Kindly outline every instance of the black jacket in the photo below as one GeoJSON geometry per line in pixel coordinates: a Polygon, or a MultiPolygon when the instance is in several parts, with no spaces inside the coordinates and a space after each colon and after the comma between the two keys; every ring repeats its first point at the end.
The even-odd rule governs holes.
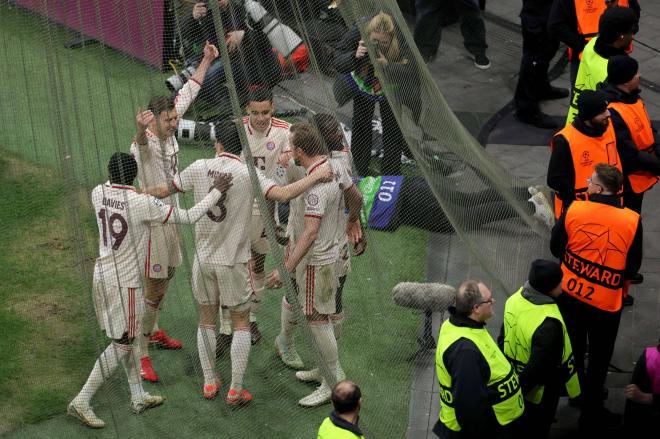
{"type": "MultiPolygon", "coordinates": [[[[558,319],[547,317],[535,331],[531,341],[530,356],[527,365],[519,374],[521,389],[524,395],[538,385],[546,386],[543,399],[550,398],[558,398],[563,381],[561,368],[564,344],[562,324],[558,319]]],[[[537,291],[526,281],[521,293],[524,298],[535,305],[542,305],[555,303],[553,298],[537,291]]],[[[502,325],[498,339],[498,344],[503,351],[504,345],[504,325],[502,325]]]]}
{"type": "MultiPolygon", "coordinates": [[[[503,429],[498,423],[489,400],[489,390],[486,385],[490,378],[490,368],[482,353],[472,341],[465,338],[460,338],[449,347],[443,354],[443,360],[452,379],[453,386],[452,393],[457,420],[461,427],[461,431],[457,433],[449,429],[438,420],[433,430],[440,438],[471,438],[496,437],[496,433],[503,429]]],[[[456,326],[480,329],[486,324],[477,322],[465,316],[456,315],[455,308],[450,307],[450,322],[456,326]]]]}
{"type": "MultiPolygon", "coordinates": [[[[654,148],[657,155],[639,151],[631,136],[629,128],[619,113],[610,107],[611,119],[615,132],[617,149],[622,163],[624,176],[637,171],[648,171],[656,174],[660,174],[660,145],[656,140],[654,148]]],[[[642,98],[637,94],[632,94],[624,92],[615,86],[607,82],[598,84],[598,89],[604,93],[610,103],[619,102],[632,105],[642,98]]]]}
{"type": "MultiPolygon", "coordinates": [[[[584,1],[582,0],[554,0],[548,21],[548,29],[552,36],[558,39],[577,52],[582,52],[586,43],[583,36],[578,33],[577,26],[577,17],[575,9],[575,1],[584,1]]],[[[639,20],[641,9],[637,0],[629,0],[629,7],[635,11],[639,20]]]]}
{"type": "MultiPolygon", "coordinates": [[[[547,183],[549,187],[556,191],[561,199],[563,200],[566,208],[575,198],[575,170],[570,148],[569,143],[563,135],[555,135],[552,141],[552,150],[548,167],[547,178],[547,183]]],[[[591,137],[597,137],[602,135],[604,131],[599,128],[593,128],[588,126],[577,117],[576,117],[572,123],[575,128],[581,133],[591,137]]],[[[583,185],[586,186],[586,181],[583,185]]]]}
{"type": "Polygon", "coordinates": [[[521,23],[525,29],[533,33],[540,33],[546,30],[551,8],[554,0],[522,0],[522,8],[520,13],[521,23]]]}
{"type": "MultiPolygon", "coordinates": [[[[641,265],[642,259],[642,240],[643,234],[641,216],[640,217],[636,232],[626,258],[626,265],[624,271],[624,279],[631,279],[638,271],[641,265]]],[[[565,219],[568,209],[565,209],[559,219],[555,224],[551,233],[550,248],[553,255],[561,261],[563,258],[568,242],[568,234],[565,227],[565,219]]],[[[589,196],[589,201],[598,203],[607,204],[621,209],[619,197],[615,195],[609,195],[595,194],[589,196]]]]}

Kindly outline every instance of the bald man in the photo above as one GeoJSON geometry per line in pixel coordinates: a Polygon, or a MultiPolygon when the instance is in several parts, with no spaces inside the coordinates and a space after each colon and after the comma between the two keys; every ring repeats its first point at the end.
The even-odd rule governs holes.
{"type": "Polygon", "coordinates": [[[334,410],[323,422],[320,427],[318,432],[317,439],[354,439],[365,438],[358,426],[359,414],[361,409],[362,401],[360,388],[354,383],[348,380],[344,380],[337,383],[332,390],[331,399],[333,404],[334,410]]]}

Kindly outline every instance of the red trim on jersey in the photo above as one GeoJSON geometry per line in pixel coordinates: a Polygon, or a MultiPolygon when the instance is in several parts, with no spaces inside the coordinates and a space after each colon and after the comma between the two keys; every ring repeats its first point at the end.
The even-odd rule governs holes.
{"type": "Polygon", "coordinates": [[[195,79],[196,78],[190,77],[189,80],[194,82],[200,86],[201,87],[202,85],[203,84],[195,79]]]}
{"type": "Polygon", "coordinates": [[[170,209],[164,221],[163,220],[163,224],[167,223],[169,219],[174,208],[173,206],[170,206],[170,209]]]}
{"type": "Polygon", "coordinates": [[[327,157],[320,161],[315,163],[308,169],[307,174],[308,176],[322,165],[327,162],[327,157]]]}
{"type": "Polygon", "coordinates": [[[172,186],[177,190],[175,191],[183,193],[184,191],[179,188],[176,184],[174,180],[172,180],[172,186]]]}
{"type": "Polygon", "coordinates": [[[137,334],[136,309],[135,296],[135,288],[128,288],[128,337],[131,338],[135,337],[137,334]]]}
{"type": "Polygon", "coordinates": [[[230,153],[224,152],[222,153],[217,155],[217,157],[225,157],[233,159],[240,161],[242,161],[240,157],[230,153]]]}
{"type": "Polygon", "coordinates": [[[148,246],[148,251],[147,256],[145,262],[145,277],[148,278],[149,278],[150,268],[150,264],[151,244],[151,240],[149,237],[148,246]]]}
{"type": "Polygon", "coordinates": [[[265,199],[266,198],[268,197],[268,193],[274,188],[278,185],[274,184],[270,186],[266,191],[264,195],[265,199]]]}
{"type": "Polygon", "coordinates": [[[315,266],[307,266],[306,271],[306,299],[305,304],[306,310],[305,314],[309,315],[313,314],[314,310],[314,288],[315,266]]]}
{"type": "Polygon", "coordinates": [[[275,118],[271,118],[271,125],[278,128],[290,128],[291,124],[283,120],[275,118]]]}
{"type": "Polygon", "coordinates": [[[304,217],[310,217],[320,219],[324,218],[323,217],[322,215],[310,214],[304,214],[304,217]]]}

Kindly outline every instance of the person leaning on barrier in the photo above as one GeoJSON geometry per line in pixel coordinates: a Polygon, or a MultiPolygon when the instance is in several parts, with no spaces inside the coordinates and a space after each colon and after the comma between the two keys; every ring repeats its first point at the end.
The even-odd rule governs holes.
{"type": "Polygon", "coordinates": [[[525,434],[535,438],[545,438],[548,434],[555,415],[559,399],[564,391],[572,398],[578,397],[580,390],[570,341],[562,316],[554,299],[562,293],[562,273],[559,263],[538,259],[532,262],[527,282],[505,302],[504,321],[498,342],[520,378],[520,384],[525,400],[525,407],[520,427],[525,434]]]}
{"type": "Polygon", "coordinates": [[[566,209],[553,228],[550,243],[552,254],[560,260],[563,273],[562,289],[566,293],[556,298],[569,334],[575,357],[575,365],[583,392],[580,422],[582,428],[599,430],[617,427],[621,420],[619,415],[609,412],[603,405],[603,390],[619,327],[624,296],[627,292],[629,280],[640,268],[642,257],[642,226],[639,214],[621,206],[617,192],[621,189],[623,176],[618,168],[600,162],[587,182],[589,199],[585,201],[576,200],[566,209]],[[585,353],[588,353],[588,365],[585,370],[585,353]]]}
{"type": "Polygon", "coordinates": [[[583,200],[587,199],[588,186],[587,181],[593,172],[594,165],[601,162],[610,164],[617,167],[621,171],[622,167],[617,150],[614,130],[609,121],[610,115],[605,97],[602,93],[589,90],[585,90],[578,99],[578,116],[572,123],[556,133],[551,142],[551,154],[548,167],[547,178],[547,185],[555,191],[554,198],[555,218],[559,218],[563,211],[576,199],[583,200]]]}
{"type": "Polygon", "coordinates": [[[339,382],[333,387],[331,397],[334,410],[329,417],[325,418],[318,431],[317,439],[364,439],[362,432],[358,426],[360,412],[362,404],[361,389],[354,383],[348,380],[344,380],[339,382]]]}
{"type": "Polygon", "coordinates": [[[441,407],[439,419],[432,430],[442,439],[465,438],[492,438],[515,437],[517,422],[524,410],[524,400],[517,375],[485,327],[486,321],[494,315],[493,304],[495,300],[491,291],[484,283],[470,280],[461,284],[456,295],[456,306],[449,308],[450,318],[441,326],[436,354],[436,370],[440,387],[440,403],[441,407]]]}

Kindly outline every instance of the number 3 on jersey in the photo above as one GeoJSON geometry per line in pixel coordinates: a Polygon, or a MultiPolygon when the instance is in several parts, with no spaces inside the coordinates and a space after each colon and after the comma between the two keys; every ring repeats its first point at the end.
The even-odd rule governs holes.
{"type": "Polygon", "coordinates": [[[114,239],[114,243],[112,245],[112,250],[118,250],[124,239],[128,231],[128,226],[127,222],[122,215],[118,213],[114,213],[106,219],[106,209],[101,209],[98,213],[101,223],[103,245],[107,247],[108,245],[108,239],[107,235],[109,230],[111,236],[111,240],[114,239]],[[121,227],[119,231],[116,231],[114,226],[117,221],[121,227]]]}
{"type": "MultiPolygon", "coordinates": [[[[215,215],[212,209],[209,209],[206,214],[207,214],[208,218],[215,222],[221,222],[225,219],[227,212],[226,206],[224,205],[227,195],[225,191],[215,205],[220,210],[219,215],[215,215]]],[[[215,187],[211,187],[208,192],[211,192],[215,187]]]]}

